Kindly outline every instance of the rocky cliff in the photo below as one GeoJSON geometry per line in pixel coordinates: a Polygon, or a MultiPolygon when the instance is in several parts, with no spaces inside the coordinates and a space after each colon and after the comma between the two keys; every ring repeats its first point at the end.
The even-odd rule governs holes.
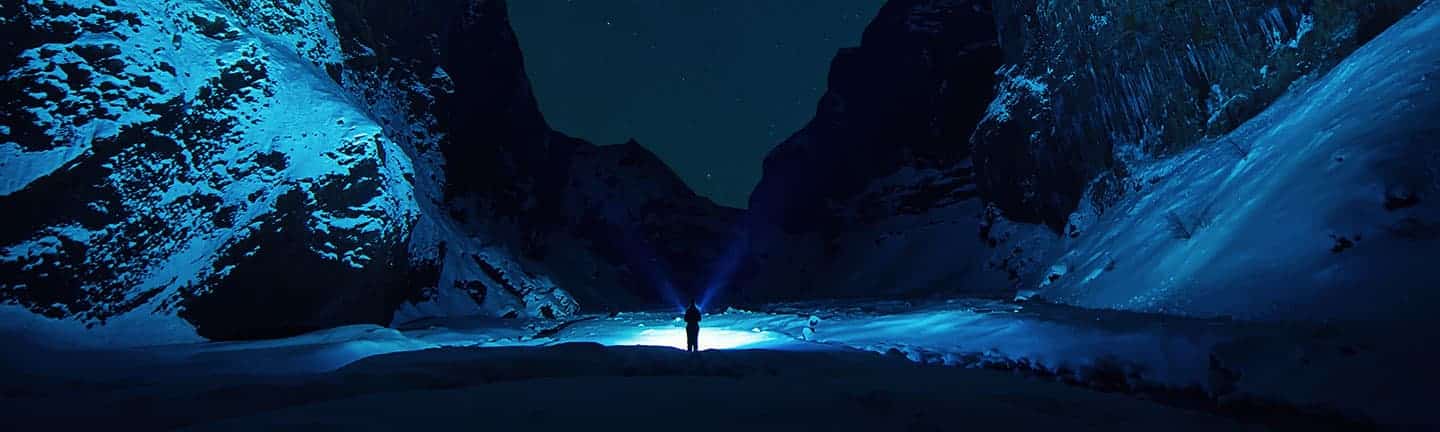
{"type": "Polygon", "coordinates": [[[657,158],[635,145],[599,147],[550,131],[535,105],[502,0],[417,2],[217,0],[188,2],[67,0],[0,4],[0,31],[9,41],[0,53],[6,71],[0,96],[0,212],[9,216],[0,231],[0,298],[9,324],[60,328],[129,344],[137,337],[184,340],[198,336],[222,339],[282,336],[332,326],[459,314],[560,316],[582,306],[554,280],[587,281],[584,299],[612,298],[632,304],[658,300],[657,290],[637,274],[671,266],[682,276],[704,258],[706,240],[727,235],[734,214],[690,193],[657,158]],[[617,254],[617,244],[643,249],[663,243],[647,256],[617,254]],[[558,239],[577,239],[563,258],[548,247],[558,239]],[[612,271],[581,270],[573,261],[591,261],[612,271]]]}
{"type": "Polygon", "coordinates": [[[1382,338],[1394,337],[1433,319],[1433,311],[1440,301],[1433,288],[1440,280],[1425,264],[1440,253],[1440,206],[1433,198],[1440,190],[1440,131],[1428,120],[1440,114],[1435,78],[1440,76],[1440,49],[1429,43],[1440,30],[1440,5],[1430,1],[1338,62],[1331,70],[1302,79],[1258,114],[1229,133],[1170,157],[1136,163],[1128,169],[1137,186],[1116,200],[1086,198],[1070,221],[1074,234],[1057,243],[1048,255],[1049,267],[1034,280],[1037,296],[1074,305],[1205,316],[1337,322],[1363,329],[1356,322],[1385,322],[1382,338]]]}
{"type": "Polygon", "coordinates": [[[997,23],[1005,58],[994,100],[973,137],[978,182],[983,194],[1012,220],[1045,224],[1061,232],[1090,182],[1103,174],[1098,192],[1110,201],[1134,186],[1127,169],[1139,159],[1171,155],[1200,143],[1216,140],[1264,110],[1298,80],[1322,74],[1416,6],[1419,0],[1345,1],[1272,0],[1251,2],[1194,0],[1175,1],[1055,2],[1019,0],[995,2],[997,23]]]}
{"type": "Polygon", "coordinates": [[[321,64],[340,61],[333,33],[327,33],[324,8],[307,3],[282,12],[291,22],[254,18],[265,27],[246,27],[246,7],[216,2],[77,2],[6,3],[2,30],[9,40],[3,101],[4,213],[13,217],[3,228],[3,300],[47,317],[95,326],[133,312],[187,318],[205,336],[218,337],[273,336],[350,322],[388,322],[388,311],[416,295],[403,281],[410,264],[405,246],[419,212],[409,180],[414,168],[402,148],[325,76],[321,64]]]}
{"type": "Polygon", "coordinates": [[[352,323],[380,323],[449,315],[560,317],[584,309],[615,309],[682,302],[688,296],[738,294],[740,299],[949,295],[1045,297],[1070,304],[1184,314],[1317,319],[1354,317],[1419,298],[1434,277],[1413,270],[1436,251],[1434,134],[1423,121],[1433,110],[1429,51],[1403,48],[1433,34],[1432,21],[1413,17],[1417,1],[1101,2],[889,0],[858,46],[838,54],[814,120],[771,152],[748,212],[722,208],[690,191],[662,162],[635,142],[601,147],[551,130],[536,107],[503,0],[374,1],[366,0],[65,0],[0,4],[0,63],[0,215],[0,322],[122,344],[280,336],[352,323]],[[1385,301],[1357,309],[1367,283],[1382,283],[1385,301]],[[1409,13],[1407,30],[1386,30],[1409,13]]]}
{"type": "Polygon", "coordinates": [[[811,123],[774,148],[765,161],[763,177],[751,197],[749,220],[749,258],[741,271],[739,285],[752,296],[866,296],[946,293],[1001,294],[1004,283],[974,284],[975,278],[989,278],[976,227],[982,212],[967,140],[986,107],[994,87],[993,71],[1000,66],[1002,55],[989,2],[958,0],[899,0],[887,2],[864,33],[860,47],[841,50],[832,63],[828,88],[811,123]]]}
{"type": "MultiPolygon", "coordinates": [[[[426,261],[438,263],[470,260],[455,249],[455,238],[477,238],[481,244],[498,246],[515,254],[529,273],[546,275],[580,297],[583,306],[607,309],[674,302],[693,286],[732,233],[739,211],[721,207],[693,193],[664,163],[635,142],[602,147],[552,131],[541,114],[524,71],[523,58],[502,1],[449,1],[417,3],[333,1],[337,28],[348,59],[338,78],[380,117],[398,141],[411,143],[418,159],[434,162],[421,164],[421,187],[438,209],[459,223],[431,236],[426,261]]],[[[441,285],[473,285],[479,281],[441,278],[441,285]]],[[[484,274],[465,277],[484,280],[484,274]]]]}
{"type": "MultiPolygon", "coordinates": [[[[1196,196],[1212,196],[1197,176],[1182,191],[1158,186],[1172,180],[1154,170],[1174,166],[1176,155],[1217,148],[1243,161],[1268,143],[1234,135],[1283,96],[1304,89],[1416,7],[1417,1],[1351,2],[1270,1],[1266,2],[1080,2],[891,0],[870,26],[860,47],[840,53],[833,64],[829,90],[811,124],[777,147],[766,160],[764,178],[752,197],[750,258],[741,272],[739,286],[753,298],[957,294],[989,296],[1049,292],[1067,303],[1163,312],[1273,316],[1242,300],[1246,291],[1268,288],[1202,275],[1203,266],[1184,270],[1141,259],[1145,281],[1128,280],[1132,298],[1092,285],[1124,265],[1110,260],[1119,254],[1165,246],[1176,260],[1197,252],[1163,239],[1119,241],[1134,232],[1199,223],[1221,211],[1211,198],[1196,206],[1196,196]],[[1240,287],[1207,301],[1202,293],[1221,285],[1240,287]],[[1082,242],[1086,273],[1074,275],[1082,242]],[[1185,273],[1184,285],[1162,276],[1185,273]]],[[[1344,283],[1320,278],[1267,297],[1266,311],[1315,300],[1307,292],[1342,292],[1344,283]]],[[[1358,235],[1323,223],[1290,240],[1298,242],[1358,235]]],[[[1195,163],[1190,175],[1230,173],[1233,167],[1195,163]]],[[[1410,274],[1399,268],[1379,266],[1353,275],[1410,274]]],[[[1219,264],[1231,274],[1263,274],[1258,267],[1219,264]]],[[[1377,178],[1428,178],[1410,169],[1409,174],[1371,172],[1377,178]]],[[[1266,243],[1263,253],[1291,257],[1288,247],[1266,243]]],[[[1396,116],[1371,122],[1378,128],[1397,127],[1396,116]]],[[[1311,257],[1296,269],[1333,261],[1327,257],[1311,257]]],[[[1331,306],[1308,317],[1339,313],[1331,306]]],[[[1302,198],[1325,203],[1327,193],[1302,198]]],[[[1258,218],[1232,222],[1245,227],[1258,218]]]]}

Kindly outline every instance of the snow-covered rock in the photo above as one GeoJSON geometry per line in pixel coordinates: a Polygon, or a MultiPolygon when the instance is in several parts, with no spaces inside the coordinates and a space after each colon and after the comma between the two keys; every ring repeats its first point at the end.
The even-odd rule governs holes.
{"type": "Polygon", "coordinates": [[[1106,194],[1120,194],[1134,180],[1128,171],[1134,159],[1167,156],[1228,133],[1266,108],[1305,75],[1322,74],[1415,7],[1420,0],[1265,1],[1261,2],[1196,0],[1165,1],[1054,2],[1035,0],[995,1],[995,17],[1004,54],[1004,66],[995,70],[1001,82],[973,140],[977,184],[983,194],[1012,220],[1046,224],[1060,232],[1077,209],[1088,184],[1099,175],[1106,176],[1106,194]]]}
{"type": "MultiPolygon", "coordinates": [[[[660,159],[636,142],[600,146],[551,130],[541,114],[524,71],[523,59],[503,1],[447,0],[419,4],[335,1],[335,16],[347,59],[339,80],[379,117],[393,139],[410,144],[422,209],[434,206],[434,219],[423,241],[411,244],[421,260],[440,268],[437,290],[425,290],[428,300],[412,311],[449,309],[463,295],[446,294],[450,287],[486,284],[492,292],[508,291],[550,293],[554,290],[526,288],[527,284],[556,284],[583,306],[598,309],[678,303],[697,293],[710,266],[733,239],[738,210],[723,208],[691,191],[660,159]],[[517,284],[488,284],[485,273],[514,262],[518,271],[504,271],[517,284]],[[477,258],[488,262],[477,270],[467,264],[477,258]]],[[[542,315],[555,315],[573,309],[569,301],[530,303],[521,308],[542,315]]]]}
{"type": "Polygon", "coordinates": [[[247,26],[246,9],[230,2],[75,1],[7,3],[3,21],[14,51],[6,56],[3,148],[7,154],[0,205],[10,217],[0,236],[4,277],[0,298],[48,317],[98,325],[130,312],[187,319],[201,335],[220,338],[275,335],[354,322],[387,322],[388,312],[406,297],[399,275],[406,265],[405,242],[418,212],[408,177],[414,168],[400,147],[324,73],[323,65],[339,56],[327,18],[326,3],[315,1],[290,3],[291,25],[247,26]]]}
{"type": "Polygon", "coordinates": [[[1430,121],[1440,115],[1440,95],[1435,86],[1440,74],[1440,48],[1431,42],[1440,32],[1440,6],[1430,1],[1325,74],[1300,85],[1233,133],[1176,156],[1130,169],[1143,186],[1112,204],[1079,236],[1060,245],[1053,264],[1070,270],[1039,288],[1043,297],[1079,306],[1243,318],[1321,320],[1376,320],[1401,322],[1433,316],[1440,276],[1427,267],[1440,253],[1440,153],[1440,133],[1430,121]]]}
{"type": "Polygon", "coordinates": [[[1001,1],[992,10],[956,1],[890,1],[867,30],[862,46],[837,55],[828,93],[813,122],[771,152],[748,216],[750,255],[739,282],[751,298],[881,297],[937,295],[989,296],[1166,313],[1286,318],[1369,317],[1407,301],[1426,306],[1419,288],[1435,282],[1419,262],[1434,254],[1428,195],[1435,191],[1424,119],[1430,112],[1426,53],[1411,47],[1396,54],[1416,63],[1363,64],[1374,57],[1347,57],[1410,11],[1418,1],[1241,3],[1124,1],[1096,4],[1001,1]],[[983,93],[981,105],[965,105],[966,97],[983,93]],[[999,39],[979,38],[992,23],[999,39]],[[1394,68],[1398,72],[1365,74],[1371,68],[1394,68]]]}
{"type": "Polygon", "coordinates": [[[636,303],[655,300],[659,291],[636,276],[646,270],[704,262],[732,227],[733,212],[694,195],[657,159],[637,145],[600,147],[550,131],[535,105],[503,1],[451,0],[411,4],[341,0],[56,1],[0,4],[0,32],[8,41],[0,51],[5,73],[0,92],[0,210],[9,222],[0,228],[0,289],[7,324],[67,337],[94,334],[116,344],[144,344],[146,326],[172,341],[178,325],[202,337],[224,339],[282,336],[348,324],[379,324],[443,315],[564,316],[582,306],[560,283],[580,288],[593,308],[601,297],[636,303]],[[615,245],[664,246],[643,257],[614,254],[615,245]],[[122,331],[103,330],[110,322],[139,323],[122,331]],[[566,250],[564,260],[543,246],[566,250]]]}

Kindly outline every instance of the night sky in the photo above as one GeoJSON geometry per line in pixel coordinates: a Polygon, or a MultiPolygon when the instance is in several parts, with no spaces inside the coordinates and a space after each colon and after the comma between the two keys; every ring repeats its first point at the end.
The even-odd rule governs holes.
{"type": "Polygon", "coordinates": [[[804,125],[813,115],[817,101],[824,92],[829,63],[838,48],[858,45],[862,31],[885,0],[511,0],[511,15],[541,109],[554,129],[600,144],[618,144],[632,137],[659,155],[695,190],[727,206],[744,207],[761,173],[761,164],[768,150],[804,125]]]}

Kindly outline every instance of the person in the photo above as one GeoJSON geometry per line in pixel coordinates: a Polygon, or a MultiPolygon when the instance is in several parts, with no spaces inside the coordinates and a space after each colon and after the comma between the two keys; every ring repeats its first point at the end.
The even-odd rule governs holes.
{"type": "Polygon", "coordinates": [[[687,351],[692,352],[698,352],[698,343],[699,323],[701,320],[701,314],[693,300],[692,300],[685,313],[686,328],[687,336],[687,351]]]}

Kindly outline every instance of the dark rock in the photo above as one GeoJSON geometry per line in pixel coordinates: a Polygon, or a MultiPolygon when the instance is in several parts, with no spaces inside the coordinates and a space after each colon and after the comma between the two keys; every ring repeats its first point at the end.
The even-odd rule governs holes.
{"type": "MultiPolygon", "coordinates": [[[[434,149],[444,161],[466,161],[443,164],[443,202],[464,223],[491,226],[486,235],[496,237],[525,258],[527,271],[545,274],[577,297],[582,307],[600,308],[676,302],[676,290],[696,293],[706,267],[732,239],[739,210],[724,208],[692,192],[660,159],[636,142],[601,147],[551,130],[540,113],[525,72],[517,40],[509,25],[505,1],[438,1],[416,5],[385,2],[334,0],[332,4],[351,72],[381,80],[408,75],[429,91],[405,104],[411,122],[433,116],[434,149]],[[433,36],[411,30],[417,28],[434,29],[433,36]]],[[[411,132],[403,122],[390,134],[399,140],[411,132]]],[[[417,151],[429,151],[427,143],[416,142],[417,151]]]]}
{"type": "Polygon", "coordinates": [[[828,88],[813,120],[800,131],[776,147],[766,158],[763,177],[751,197],[750,207],[759,223],[775,223],[787,232],[842,229],[846,221],[838,220],[836,207],[850,204],[875,180],[906,167],[939,169],[958,182],[933,189],[921,188],[904,196],[903,212],[918,212],[951,199],[968,199],[969,195],[952,196],[970,183],[970,170],[962,164],[971,155],[966,141],[984,110],[994,85],[992,72],[1001,62],[988,2],[961,0],[900,0],[888,2],[867,28],[860,47],[841,50],[832,63],[828,88]]]}
{"type": "MultiPolygon", "coordinates": [[[[972,242],[980,206],[975,187],[968,139],[990,100],[1001,55],[989,2],[960,0],[898,0],[888,1],[865,31],[860,47],[841,50],[832,63],[828,88],[811,123],[772,150],[765,160],[762,178],[751,197],[748,223],[750,248],[741,286],[752,297],[815,295],[881,295],[875,288],[857,289],[844,276],[859,269],[835,267],[836,263],[866,254],[894,241],[901,250],[914,249],[913,261],[903,258],[885,269],[902,274],[938,264],[936,258],[951,254],[932,247],[948,241],[965,256],[984,247],[972,242]],[[912,237],[934,237],[925,230],[958,224],[964,234],[949,234],[928,246],[905,247],[912,237]],[[883,224],[894,224],[893,233],[876,229],[883,224]],[[868,240],[852,238],[861,232],[868,240]]],[[[894,289],[912,294],[933,288],[901,287],[894,289]]]]}
{"type": "Polygon", "coordinates": [[[46,172],[5,169],[0,208],[10,222],[0,228],[0,302],[20,305],[35,313],[95,326],[130,312],[185,319],[204,337],[222,339],[276,337],[354,323],[390,324],[401,310],[414,314],[481,314],[560,318],[576,311],[575,300],[554,282],[586,287],[581,300],[598,309],[675,300],[672,285],[691,287],[730,238],[738,210],[721,208],[691,192],[660,160],[637,144],[601,147],[551,131],[536,107],[502,0],[443,0],[419,3],[336,0],[325,3],[252,0],[218,0],[223,9],[179,4],[174,27],[118,1],[81,8],[50,2],[0,5],[0,58],[9,74],[0,85],[0,135],[30,156],[74,153],[46,172]],[[442,289],[474,301],[473,309],[426,308],[442,289]],[[258,39],[267,33],[296,41],[295,47],[274,46],[258,39]],[[108,34],[128,43],[85,43],[87,34],[108,34]],[[192,56],[196,49],[217,49],[215,56],[192,56]],[[340,46],[327,34],[333,16],[340,46]],[[205,37],[226,41],[207,48],[205,37]]]}
{"type": "Polygon", "coordinates": [[[1255,2],[1214,2],[1203,0],[1156,2],[1139,0],[1107,3],[1056,3],[1033,0],[996,1],[996,15],[1006,63],[994,102],[974,137],[977,182],[987,201],[995,203],[1012,220],[1045,224],[1060,233],[1093,178],[1109,171],[1124,179],[1125,165],[1139,157],[1166,156],[1227,133],[1263,110],[1298,80],[1324,72],[1415,7],[1417,0],[1353,0],[1321,3],[1305,0],[1279,0],[1255,2]]]}

